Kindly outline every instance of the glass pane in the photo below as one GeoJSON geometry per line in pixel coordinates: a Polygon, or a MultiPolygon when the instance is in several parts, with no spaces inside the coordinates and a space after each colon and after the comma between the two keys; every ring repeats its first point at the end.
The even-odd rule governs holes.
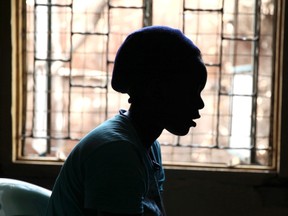
{"type": "Polygon", "coordinates": [[[143,26],[143,15],[150,16],[154,25],[166,25],[181,29],[202,51],[202,56],[208,70],[208,82],[202,94],[206,106],[201,112],[202,118],[197,120],[197,127],[190,130],[186,137],[177,137],[164,130],[159,140],[162,145],[163,160],[167,163],[198,164],[223,164],[228,167],[243,164],[257,164],[265,166],[271,166],[273,145],[270,143],[272,115],[273,81],[274,5],[266,1],[261,1],[261,8],[257,8],[257,0],[225,0],[182,0],[168,1],[164,0],[152,1],[153,5],[152,10],[147,9],[143,0],[113,0],[108,2],[104,0],[95,1],[69,0],[28,0],[26,4],[26,22],[25,69],[25,85],[23,131],[23,155],[29,157],[38,157],[49,156],[65,159],[77,141],[93,128],[116,114],[120,108],[128,109],[128,96],[114,92],[110,85],[113,63],[118,48],[129,33],[143,26]]]}

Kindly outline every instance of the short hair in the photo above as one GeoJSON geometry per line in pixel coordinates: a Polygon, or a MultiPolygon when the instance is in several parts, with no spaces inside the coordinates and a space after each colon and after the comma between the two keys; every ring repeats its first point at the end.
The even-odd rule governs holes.
{"type": "MultiPolygon", "coordinates": [[[[132,91],[136,91],[140,86],[145,87],[145,83],[149,80],[157,77],[158,79],[167,78],[172,75],[181,75],[181,73],[187,73],[187,70],[179,70],[179,68],[189,60],[193,66],[193,63],[201,61],[201,55],[200,51],[191,40],[186,37],[180,30],[164,26],[151,26],[149,27],[145,27],[132,33],[128,36],[120,47],[116,55],[113,71],[111,84],[113,89],[118,92],[132,94],[132,91]]],[[[195,71],[191,71],[192,74],[195,71]]]]}

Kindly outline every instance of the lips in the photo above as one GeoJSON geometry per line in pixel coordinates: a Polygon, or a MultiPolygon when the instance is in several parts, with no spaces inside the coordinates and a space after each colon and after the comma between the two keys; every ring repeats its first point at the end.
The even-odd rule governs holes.
{"type": "Polygon", "coordinates": [[[197,125],[195,121],[191,120],[190,126],[192,127],[196,127],[197,125]]]}
{"type": "Polygon", "coordinates": [[[200,117],[199,113],[195,115],[192,117],[193,120],[191,120],[191,127],[196,127],[197,125],[195,121],[194,122],[195,119],[199,119],[201,116],[200,117]]]}

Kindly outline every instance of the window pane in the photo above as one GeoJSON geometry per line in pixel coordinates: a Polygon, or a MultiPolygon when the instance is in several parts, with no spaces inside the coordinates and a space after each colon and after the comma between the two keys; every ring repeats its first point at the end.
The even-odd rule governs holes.
{"type": "Polygon", "coordinates": [[[198,126],[193,128],[186,137],[177,137],[165,131],[158,139],[162,145],[163,159],[166,164],[215,165],[233,167],[243,164],[248,165],[273,166],[273,143],[271,143],[272,113],[271,99],[273,98],[274,18],[274,1],[244,0],[170,0],[138,0],[85,1],[77,0],[72,1],[50,0],[28,0],[26,4],[26,28],[25,67],[25,93],[23,105],[22,157],[31,158],[47,156],[64,159],[82,136],[105,120],[115,115],[120,108],[128,108],[128,96],[114,92],[110,85],[113,63],[117,50],[128,34],[146,24],[159,25],[168,25],[180,29],[200,47],[208,72],[208,82],[202,94],[206,106],[201,112],[202,118],[197,121],[198,126]]]}

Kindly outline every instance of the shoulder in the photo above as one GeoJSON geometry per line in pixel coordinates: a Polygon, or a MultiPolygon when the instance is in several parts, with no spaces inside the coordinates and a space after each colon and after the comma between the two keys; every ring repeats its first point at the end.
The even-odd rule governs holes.
{"type": "Polygon", "coordinates": [[[83,143],[92,143],[100,145],[104,143],[118,141],[126,141],[137,142],[137,138],[135,130],[132,125],[128,120],[123,117],[119,115],[116,116],[104,122],[100,125],[88,133],[80,142],[80,144],[83,143]]]}
{"type": "Polygon", "coordinates": [[[130,122],[118,115],[106,121],[91,131],[86,135],[82,138],[75,148],[81,155],[85,156],[85,158],[96,151],[99,152],[111,151],[112,150],[125,151],[126,148],[130,149],[138,145],[139,145],[139,139],[133,127],[130,122]]]}

